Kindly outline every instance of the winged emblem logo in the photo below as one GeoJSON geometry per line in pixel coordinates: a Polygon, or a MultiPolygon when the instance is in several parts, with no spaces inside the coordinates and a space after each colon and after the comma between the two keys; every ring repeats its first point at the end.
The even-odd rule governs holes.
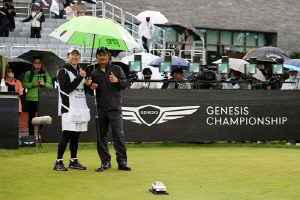
{"type": "Polygon", "coordinates": [[[35,142],[23,142],[26,144],[33,144],[35,142]]]}
{"type": "Polygon", "coordinates": [[[151,126],[155,124],[160,124],[168,121],[177,119],[182,118],[188,115],[192,114],[198,110],[200,106],[192,106],[170,107],[161,107],[153,105],[143,105],[145,106],[135,107],[122,107],[123,119],[126,120],[139,124],[146,124],[147,126],[151,126]]]}

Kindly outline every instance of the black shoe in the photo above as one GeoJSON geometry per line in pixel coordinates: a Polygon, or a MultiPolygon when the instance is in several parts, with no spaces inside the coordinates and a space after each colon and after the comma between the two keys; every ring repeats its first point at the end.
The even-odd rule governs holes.
{"type": "Polygon", "coordinates": [[[98,169],[97,167],[95,171],[98,172],[102,172],[104,170],[102,165],[98,167],[98,169]]]}
{"type": "Polygon", "coordinates": [[[68,168],[76,169],[85,170],[86,168],[86,167],[80,164],[79,163],[77,159],[76,159],[73,161],[70,160],[70,162],[68,168]]]}
{"type": "Polygon", "coordinates": [[[67,171],[67,167],[66,169],[65,167],[62,160],[58,161],[56,161],[56,162],[53,169],[59,171],[67,171]]]}
{"type": "Polygon", "coordinates": [[[118,165],[118,169],[121,170],[127,171],[131,171],[131,168],[126,164],[122,164],[124,165],[118,165]]]}
{"type": "Polygon", "coordinates": [[[107,170],[111,168],[111,163],[109,162],[104,163],[102,165],[104,170],[107,170]]]}
{"type": "Polygon", "coordinates": [[[111,163],[109,162],[105,162],[107,163],[104,163],[95,170],[97,172],[102,172],[103,170],[107,170],[111,168],[111,163]]]}

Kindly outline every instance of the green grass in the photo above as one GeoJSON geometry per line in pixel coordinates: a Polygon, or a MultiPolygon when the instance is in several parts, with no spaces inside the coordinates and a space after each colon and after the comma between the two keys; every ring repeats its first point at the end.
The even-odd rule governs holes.
{"type": "MultiPolygon", "coordinates": [[[[263,145],[249,144],[228,144],[224,143],[204,144],[174,143],[155,143],[127,144],[128,154],[128,164],[133,170],[129,172],[117,170],[117,164],[115,160],[115,152],[111,144],[110,151],[112,155],[112,169],[98,173],[94,171],[100,164],[95,143],[79,144],[78,158],[81,163],[86,166],[88,170],[69,170],[65,172],[58,172],[53,170],[57,152],[57,144],[43,144],[43,149],[33,148],[19,148],[19,150],[6,150],[0,149],[0,199],[44,199],[102,199],[127,200],[160,199],[238,199],[300,199],[299,187],[300,183],[300,161],[299,156],[300,148],[295,146],[287,146],[283,144],[267,144],[263,145]],[[161,181],[166,185],[169,195],[155,195],[148,191],[154,181],[161,181]]],[[[70,153],[67,149],[63,161],[67,165],[70,158],[70,153]]]]}

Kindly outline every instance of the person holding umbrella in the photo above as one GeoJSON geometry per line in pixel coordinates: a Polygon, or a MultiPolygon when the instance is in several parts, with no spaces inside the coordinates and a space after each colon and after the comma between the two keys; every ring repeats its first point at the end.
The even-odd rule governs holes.
{"type": "MultiPolygon", "coordinates": [[[[230,83],[223,83],[223,88],[221,89],[248,89],[248,87],[246,83],[241,83],[234,82],[230,83]]],[[[241,77],[241,72],[233,70],[232,68],[230,71],[231,77],[226,81],[243,81],[243,79],[241,77]]]]}
{"type": "Polygon", "coordinates": [[[38,89],[41,88],[52,88],[52,83],[51,78],[48,73],[43,70],[42,67],[42,58],[39,56],[35,56],[33,60],[33,69],[29,71],[26,72],[22,81],[22,84],[23,88],[28,89],[28,91],[26,95],[26,99],[28,102],[28,108],[29,114],[28,123],[29,131],[29,135],[34,135],[34,127],[31,122],[32,120],[35,116],[35,112],[37,112],[38,96],[38,89]]]}
{"type": "MultiPolygon", "coordinates": [[[[180,50],[193,50],[194,36],[195,35],[190,34],[190,30],[189,29],[185,29],[185,31],[186,32],[182,33],[180,40],[181,45],[180,50]]],[[[184,58],[191,59],[191,52],[189,51],[185,51],[187,52],[182,52],[182,55],[180,55],[184,58]]]]}
{"type": "Polygon", "coordinates": [[[147,52],[148,53],[149,53],[149,49],[153,41],[154,37],[154,33],[155,29],[153,25],[150,21],[150,17],[146,17],[146,20],[142,22],[139,26],[139,37],[141,37],[142,41],[143,47],[147,52]]]}
{"type": "Polygon", "coordinates": [[[110,57],[110,53],[106,47],[99,47],[96,52],[96,58],[98,61],[98,67],[96,67],[96,70],[91,73],[91,79],[93,83],[90,88],[90,94],[94,96],[93,90],[96,90],[96,113],[98,118],[96,119],[97,127],[97,148],[99,156],[101,160],[101,165],[95,171],[100,172],[111,168],[111,156],[109,152],[108,144],[107,139],[108,125],[111,124],[112,130],[112,135],[117,157],[118,167],[119,170],[130,171],[131,169],[127,164],[127,157],[125,143],[124,133],[123,129],[122,108],[122,100],[120,95],[120,91],[126,89],[127,85],[126,78],[123,71],[119,66],[110,64],[109,61],[110,57]]]}
{"type": "Polygon", "coordinates": [[[70,140],[70,145],[71,159],[69,164],[69,168],[76,169],[84,170],[87,168],[80,164],[77,159],[78,141],[81,132],[87,131],[87,126],[90,119],[90,111],[88,107],[86,102],[85,91],[89,90],[88,86],[92,85],[91,84],[90,79],[84,79],[86,76],[86,72],[78,68],[78,63],[81,57],[78,49],[70,46],[67,56],[69,63],[60,68],[57,73],[58,88],[59,94],[59,99],[58,112],[59,116],[62,116],[62,126],[63,136],[58,146],[58,150],[57,159],[53,169],[59,171],[67,171],[67,168],[64,167],[63,160],[63,155],[66,149],[68,143],[70,140]]]}

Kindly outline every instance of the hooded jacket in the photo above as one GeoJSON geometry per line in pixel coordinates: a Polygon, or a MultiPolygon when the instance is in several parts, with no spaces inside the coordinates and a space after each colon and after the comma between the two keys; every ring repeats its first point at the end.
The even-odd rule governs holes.
{"type": "MultiPolygon", "coordinates": [[[[96,90],[96,96],[98,109],[102,111],[118,111],[122,110],[122,106],[121,91],[122,90],[126,89],[127,85],[127,81],[125,75],[123,71],[120,66],[109,64],[105,67],[105,71],[104,73],[98,63],[98,65],[95,71],[94,70],[91,74],[92,83],[94,83],[98,84],[98,88],[96,90]],[[115,77],[119,80],[118,83],[111,83],[109,79],[111,72],[113,73],[115,77]]],[[[91,90],[88,92],[92,95],[93,95],[93,91],[91,90]]]]}

